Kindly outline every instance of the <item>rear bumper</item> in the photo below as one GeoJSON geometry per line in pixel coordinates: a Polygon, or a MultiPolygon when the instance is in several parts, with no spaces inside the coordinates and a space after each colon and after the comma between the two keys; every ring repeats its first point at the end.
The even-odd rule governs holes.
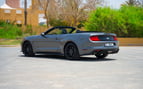
{"type": "Polygon", "coordinates": [[[117,52],[119,52],[119,48],[115,48],[117,49],[103,49],[95,50],[91,53],[94,54],[100,51],[105,51],[109,54],[119,53],[117,52]]]}
{"type": "Polygon", "coordinates": [[[109,54],[112,54],[120,52],[119,51],[119,42],[117,41],[91,41],[89,42],[88,42],[79,46],[78,45],[80,55],[93,55],[97,52],[101,51],[105,51],[109,54]],[[108,44],[111,43],[115,45],[105,45],[108,44]]]}
{"type": "Polygon", "coordinates": [[[82,49],[82,51],[80,55],[93,55],[100,51],[105,51],[109,54],[114,54],[119,52],[119,47],[114,47],[112,48],[98,48],[86,49],[82,49]]]}

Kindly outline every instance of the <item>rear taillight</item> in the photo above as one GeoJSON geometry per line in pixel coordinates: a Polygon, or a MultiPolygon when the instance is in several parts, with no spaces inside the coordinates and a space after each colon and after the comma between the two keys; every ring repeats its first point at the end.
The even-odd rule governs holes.
{"type": "Polygon", "coordinates": [[[92,41],[100,41],[99,37],[97,36],[91,36],[90,39],[92,41]]]}
{"type": "Polygon", "coordinates": [[[116,42],[118,40],[116,36],[113,36],[113,38],[116,42]]]}

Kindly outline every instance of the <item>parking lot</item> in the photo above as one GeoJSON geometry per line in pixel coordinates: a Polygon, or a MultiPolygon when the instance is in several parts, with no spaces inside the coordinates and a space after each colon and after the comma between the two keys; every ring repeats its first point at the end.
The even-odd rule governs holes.
{"type": "Polygon", "coordinates": [[[97,60],[95,56],[86,56],[80,58],[82,59],[78,60],[68,60],[63,58],[65,57],[55,56],[39,55],[35,57],[24,57],[23,55],[20,51],[20,47],[0,47],[0,89],[143,89],[143,47],[120,47],[120,51],[118,54],[110,55],[105,59],[98,59],[97,60]]]}

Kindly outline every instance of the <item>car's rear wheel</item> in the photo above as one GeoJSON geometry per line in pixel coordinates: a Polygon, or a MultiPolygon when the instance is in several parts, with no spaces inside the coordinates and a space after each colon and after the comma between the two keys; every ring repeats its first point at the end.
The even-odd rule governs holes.
{"type": "Polygon", "coordinates": [[[34,52],[33,51],[32,45],[28,42],[26,42],[25,44],[24,42],[23,49],[23,54],[26,56],[30,57],[35,56],[34,52]]]}
{"type": "Polygon", "coordinates": [[[73,43],[69,43],[65,46],[64,50],[64,54],[65,58],[70,59],[79,59],[80,57],[79,52],[77,46],[73,43]]]}
{"type": "Polygon", "coordinates": [[[100,51],[94,55],[98,58],[104,58],[108,56],[108,53],[105,51],[100,51]]]}

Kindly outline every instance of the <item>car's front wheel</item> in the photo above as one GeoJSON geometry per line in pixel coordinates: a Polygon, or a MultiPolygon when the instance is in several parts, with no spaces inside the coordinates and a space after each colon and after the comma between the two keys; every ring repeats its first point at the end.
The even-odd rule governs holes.
{"type": "Polygon", "coordinates": [[[101,51],[99,52],[94,55],[98,58],[104,58],[108,56],[108,53],[105,51],[101,51]]]}
{"type": "Polygon", "coordinates": [[[79,52],[77,46],[73,43],[69,43],[65,46],[64,50],[64,54],[65,58],[70,59],[79,59],[80,57],[79,52]]]}
{"type": "Polygon", "coordinates": [[[33,51],[32,45],[28,42],[26,42],[25,44],[24,42],[23,49],[23,54],[26,56],[31,57],[35,55],[33,51]]]}

